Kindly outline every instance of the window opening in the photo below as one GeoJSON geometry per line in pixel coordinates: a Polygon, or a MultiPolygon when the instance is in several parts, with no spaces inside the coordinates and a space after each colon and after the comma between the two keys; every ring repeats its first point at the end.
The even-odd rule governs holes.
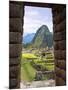
{"type": "Polygon", "coordinates": [[[24,6],[24,17],[23,34],[23,42],[22,40],[23,45],[21,62],[21,88],[37,87],[54,86],[55,86],[55,82],[54,67],[54,55],[53,38],[53,24],[52,13],[52,9],[50,8],[37,7],[31,6],[24,6]]]}

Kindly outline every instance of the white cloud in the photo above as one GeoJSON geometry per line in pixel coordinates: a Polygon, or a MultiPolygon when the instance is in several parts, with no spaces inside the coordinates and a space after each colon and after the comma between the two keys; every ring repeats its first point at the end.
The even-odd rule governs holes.
{"type": "Polygon", "coordinates": [[[29,17],[34,16],[40,15],[39,14],[38,10],[34,10],[34,7],[25,6],[25,10],[27,10],[27,12],[25,12],[25,16],[31,16],[29,17]]]}
{"type": "Polygon", "coordinates": [[[24,30],[24,33],[31,33],[36,32],[38,28],[44,24],[48,26],[49,29],[52,33],[53,29],[52,31],[53,27],[52,19],[51,10],[50,9],[46,9],[46,7],[43,11],[43,8],[38,9],[38,7],[25,7],[25,11],[24,22],[24,28],[23,26],[24,30]]]}
{"type": "Polygon", "coordinates": [[[35,16],[39,14],[37,11],[26,11],[28,12],[24,14],[27,16],[27,15],[30,16],[35,16]]]}

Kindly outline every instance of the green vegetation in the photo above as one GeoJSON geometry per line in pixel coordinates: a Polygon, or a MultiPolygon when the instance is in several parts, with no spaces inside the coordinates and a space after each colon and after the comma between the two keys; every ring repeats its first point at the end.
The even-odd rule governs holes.
{"type": "MultiPolygon", "coordinates": [[[[37,71],[37,67],[36,69],[33,65],[38,66],[39,65],[41,69],[39,70],[46,70],[53,71],[54,69],[54,61],[53,63],[54,55],[50,52],[46,53],[48,54],[44,53],[47,55],[42,58],[41,59],[41,55],[39,55],[35,54],[39,52],[39,51],[37,48],[36,50],[32,50],[32,53],[22,53],[21,66],[21,80],[24,80],[25,82],[30,81],[28,82],[34,81],[36,76],[37,71]],[[46,62],[45,63],[45,61],[46,61],[46,62]],[[51,61],[52,61],[52,62],[51,63],[51,61]]],[[[49,78],[47,77],[51,77],[49,75],[47,76],[46,74],[43,78],[42,76],[42,80],[46,80],[49,78]]]]}
{"type": "Polygon", "coordinates": [[[52,64],[53,65],[48,65],[46,63],[46,65],[47,70],[51,71],[49,70],[54,70],[54,65],[52,64]]]}
{"type": "Polygon", "coordinates": [[[38,57],[33,54],[29,53],[24,53],[23,55],[22,53],[22,58],[27,59],[34,59],[38,57]]]}
{"type": "Polygon", "coordinates": [[[53,34],[51,33],[46,25],[42,25],[37,31],[31,43],[33,47],[37,47],[35,48],[42,47],[43,49],[43,47],[47,48],[45,47],[51,48],[53,44],[53,34]]]}
{"type": "Polygon", "coordinates": [[[31,81],[30,82],[34,80],[36,72],[36,71],[29,62],[28,63],[22,64],[21,67],[21,80],[27,81],[31,81]]]}
{"type": "Polygon", "coordinates": [[[46,25],[42,25],[37,31],[38,32],[36,32],[34,37],[30,43],[26,43],[26,45],[24,42],[23,47],[23,49],[21,61],[21,80],[23,80],[25,82],[31,82],[35,80],[46,80],[51,78],[49,77],[53,75],[48,74],[50,75],[46,75],[42,72],[47,71],[54,71],[54,62],[53,47],[52,49],[53,43],[53,34],[51,33],[46,25]],[[38,72],[40,71],[41,73],[38,72]]]}

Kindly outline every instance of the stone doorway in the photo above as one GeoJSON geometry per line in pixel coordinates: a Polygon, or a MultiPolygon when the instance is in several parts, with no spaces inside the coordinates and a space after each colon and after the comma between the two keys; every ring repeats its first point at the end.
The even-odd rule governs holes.
{"type": "Polygon", "coordinates": [[[24,2],[20,2],[10,1],[9,4],[9,13],[10,11],[9,16],[9,44],[10,42],[9,47],[9,88],[20,88],[20,56],[22,49],[22,40],[23,26],[22,28],[23,24],[24,8],[25,5],[36,6],[44,7],[48,7],[52,8],[53,18],[53,23],[54,27],[53,25],[54,35],[54,47],[55,63],[55,78],[56,84],[57,86],[61,86],[66,85],[66,5],[64,4],[53,4],[43,3],[39,4],[41,3],[24,2]]]}

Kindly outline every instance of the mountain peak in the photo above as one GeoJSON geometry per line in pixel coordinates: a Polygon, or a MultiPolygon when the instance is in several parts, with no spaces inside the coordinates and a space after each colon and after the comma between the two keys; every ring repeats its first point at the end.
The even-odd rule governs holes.
{"type": "Polygon", "coordinates": [[[42,27],[42,30],[47,30],[45,31],[50,32],[48,27],[46,26],[48,25],[43,25],[39,28],[41,29],[42,27]]]}
{"type": "Polygon", "coordinates": [[[48,29],[47,25],[43,25],[40,27],[47,27],[48,29]]]}
{"type": "Polygon", "coordinates": [[[52,47],[53,39],[53,37],[51,36],[53,36],[46,25],[42,25],[37,31],[32,41],[32,43],[33,43],[35,47],[48,47],[46,46],[51,47],[52,47]]]}

